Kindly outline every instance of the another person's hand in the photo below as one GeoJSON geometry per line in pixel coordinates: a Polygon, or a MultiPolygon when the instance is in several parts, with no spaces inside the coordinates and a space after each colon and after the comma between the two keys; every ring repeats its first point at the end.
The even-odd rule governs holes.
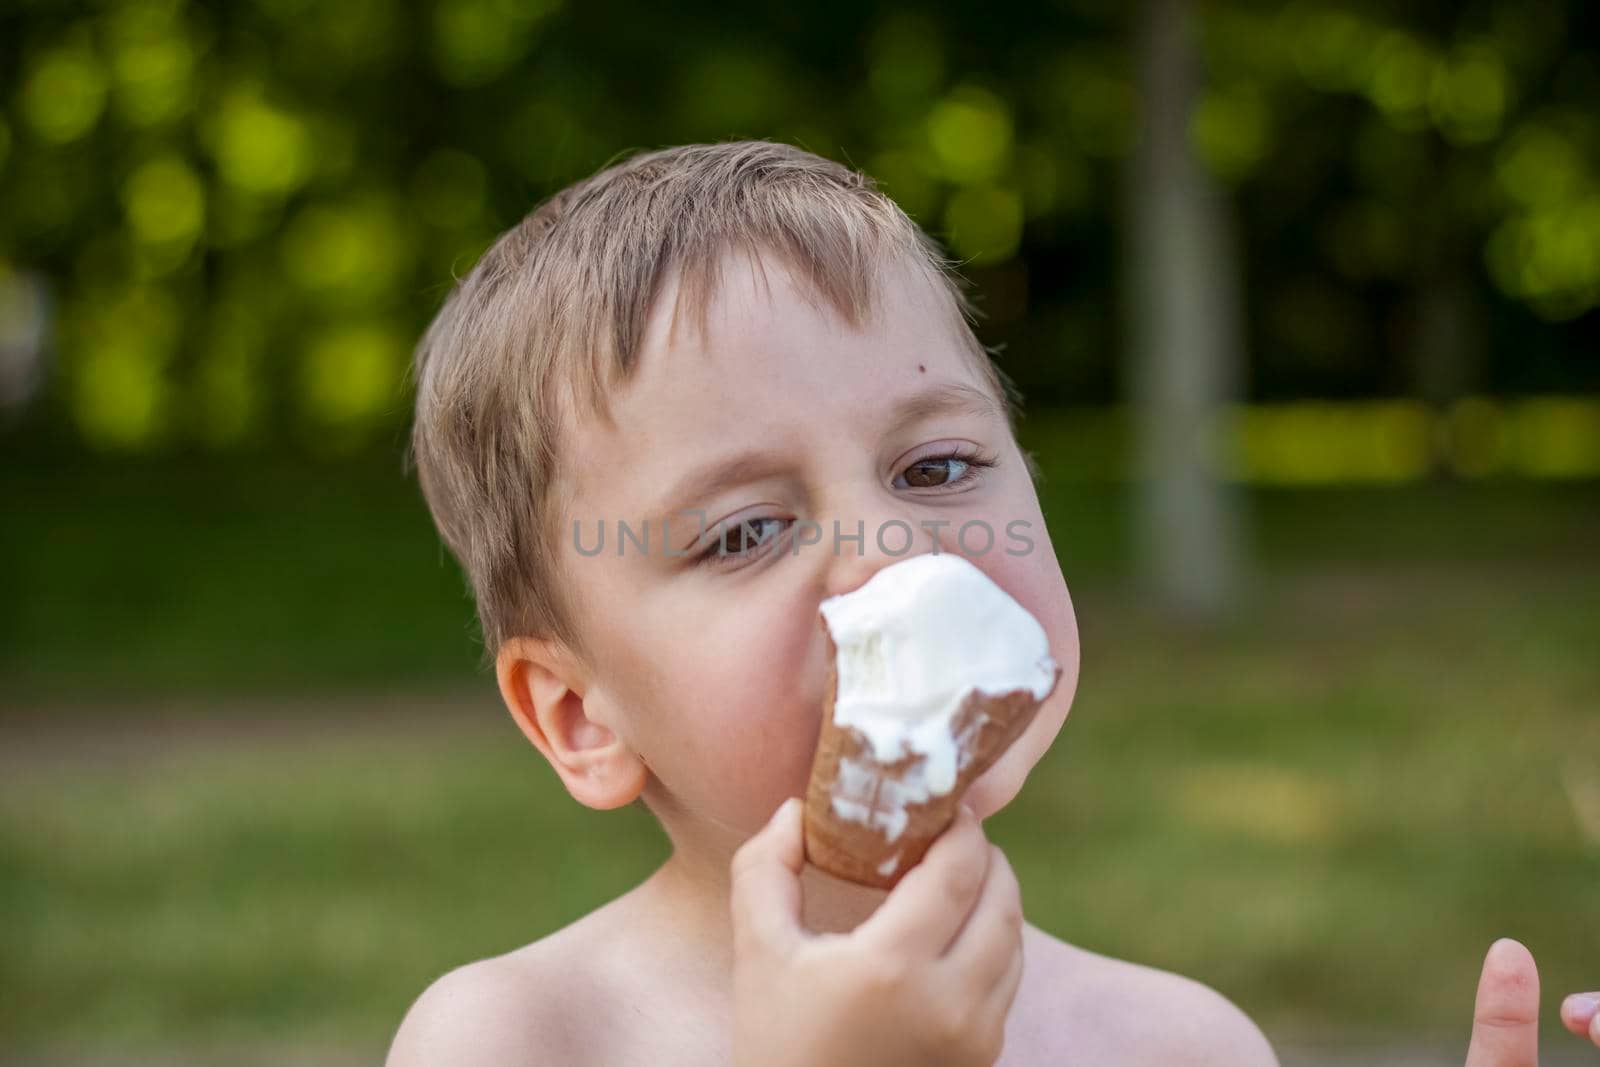
{"type": "MultiPolygon", "coordinates": [[[[1507,937],[1493,943],[1486,957],[1477,992],[1471,1041],[1465,1067],[1538,1067],[1539,980],[1535,961],[1525,946],[1507,937]]],[[[1568,1030],[1600,1046],[1600,993],[1570,995],[1562,1004],[1561,1019],[1568,1030]]]]}
{"type": "Polygon", "coordinates": [[[734,1063],[742,1067],[946,1065],[950,1067],[989,1067],[1003,1046],[1005,1020],[1019,986],[1023,967],[1021,901],[1017,880],[1003,853],[987,841],[978,818],[963,804],[954,823],[930,846],[923,860],[906,873],[871,917],[848,934],[812,933],[802,923],[801,875],[803,867],[802,804],[791,799],[736,854],[731,865],[734,939],[734,1063]]]}

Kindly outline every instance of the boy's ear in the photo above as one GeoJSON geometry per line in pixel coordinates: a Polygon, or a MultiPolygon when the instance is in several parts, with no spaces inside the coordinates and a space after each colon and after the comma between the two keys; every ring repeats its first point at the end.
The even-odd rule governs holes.
{"type": "Polygon", "coordinates": [[[503,699],[520,729],[555,769],[570,794],[582,804],[602,811],[630,804],[642,793],[650,772],[640,757],[609,727],[591,717],[594,708],[586,708],[587,678],[577,661],[556,641],[515,636],[503,644],[497,656],[496,674],[503,699]]]}

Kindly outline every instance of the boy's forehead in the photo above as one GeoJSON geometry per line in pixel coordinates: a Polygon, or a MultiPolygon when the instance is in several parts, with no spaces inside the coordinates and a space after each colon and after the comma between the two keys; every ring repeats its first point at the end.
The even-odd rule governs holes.
{"type": "Polygon", "coordinates": [[[826,300],[820,287],[803,282],[789,258],[766,250],[729,250],[718,259],[712,271],[714,282],[708,289],[686,285],[682,272],[675,268],[667,273],[651,312],[640,355],[653,350],[658,356],[676,351],[717,351],[740,343],[753,334],[758,340],[773,332],[785,330],[805,318],[806,326],[826,332],[897,333],[932,333],[918,326],[942,321],[946,309],[926,275],[901,257],[879,261],[871,271],[875,279],[872,312],[854,327],[826,300]]]}
{"type": "Polygon", "coordinates": [[[835,408],[866,412],[913,376],[952,377],[977,384],[945,312],[926,285],[903,265],[884,267],[874,308],[858,327],[852,327],[828,302],[796,279],[790,267],[777,256],[730,254],[720,264],[720,282],[704,312],[704,332],[694,308],[677,308],[678,278],[671,275],[651,312],[632,379],[617,390],[617,409],[644,424],[675,424],[687,434],[717,435],[724,425],[808,417],[835,408]]]}
{"type": "Polygon", "coordinates": [[[649,317],[632,375],[611,395],[612,424],[586,422],[575,436],[574,489],[585,498],[654,486],[688,465],[758,442],[768,448],[801,447],[808,438],[867,428],[892,401],[922,387],[959,383],[988,394],[931,287],[906,267],[885,267],[873,312],[856,330],[824,300],[797,282],[788,266],[778,257],[731,255],[722,260],[719,283],[699,329],[700,316],[686,304],[674,312],[681,281],[669,273],[649,317]]]}

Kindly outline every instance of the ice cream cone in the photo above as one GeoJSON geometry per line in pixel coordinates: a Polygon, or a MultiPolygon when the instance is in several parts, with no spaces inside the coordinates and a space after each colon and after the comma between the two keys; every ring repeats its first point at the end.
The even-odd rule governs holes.
{"type": "Polygon", "coordinates": [[[888,890],[921,859],[933,841],[949,826],[968,787],[1022,735],[1062,674],[1056,666],[1050,688],[1042,699],[1026,688],[995,694],[972,691],[949,720],[957,751],[955,784],[945,793],[932,793],[920,783],[927,755],[907,751],[892,763],[879,760],[865,735],[854,727],[837,723],[834,717],[838,680],[835,645],[823,619],[830,667],[820,735],[805,799],[804,838],[806,856],[817,868],[853,882],[888,890]]]}

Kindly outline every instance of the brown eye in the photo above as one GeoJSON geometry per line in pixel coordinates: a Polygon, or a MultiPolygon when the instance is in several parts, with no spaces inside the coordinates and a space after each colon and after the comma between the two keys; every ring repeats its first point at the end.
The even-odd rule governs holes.
{"type": "Polygon", "coordinates": [[[768,516],[747,519],[725,528],[719,538],[699,557],[698,562],[708,564],[731,563],[756,556],[764,544],[774,540],[779,530],[783,528],[787,520],[768,516]]]}
{"type": "Polygon", "coordinates": [[[907,468],[905,476],[908,486],[931,488],[950,483],[959,479],[965,471],[966,461],[957,456],[931,458],[919,461],[907,468]],[[952,475],[949,464],[959,464],[961,469],[952,475]]]}
{"type": "Polygon", "coordinates": [[[755,528],[755,522],[748,520],[739,524],[726,534],[721,544],[721,548],[724,553],[735,555],[747,551],[761,540],[755,528]]]}

